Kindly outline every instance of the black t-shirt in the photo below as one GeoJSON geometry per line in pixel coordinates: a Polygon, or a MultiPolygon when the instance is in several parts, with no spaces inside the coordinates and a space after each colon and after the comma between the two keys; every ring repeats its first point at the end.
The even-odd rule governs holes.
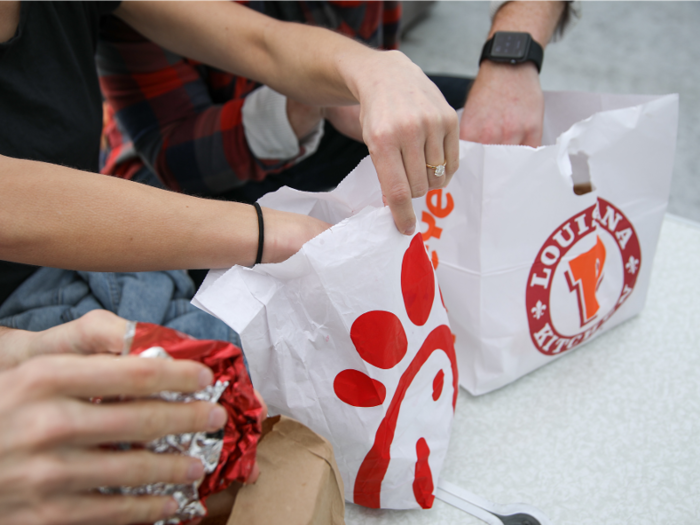
{"type": "MultiPolygon", "coordinates": [[[[120,2],[25,2],[21,3],[20,19],[15,36],[5,43],[0,43],[0,154],[10,157],[48,162],[94,172],[98,171],[99,145],[102,123],[102,103],[94,57],[97,41],[100,15],[112,12],[120,2]]],[[[0,261],[0,305],[28,277],[35,271],[36,267],[0,261]]]]}

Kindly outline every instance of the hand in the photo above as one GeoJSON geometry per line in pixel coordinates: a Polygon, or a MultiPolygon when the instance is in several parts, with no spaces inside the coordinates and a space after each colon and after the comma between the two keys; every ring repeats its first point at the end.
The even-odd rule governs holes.
{"type": "Polygon", "coordinates": [[[301,140],[314,130],[316,126],[322,119],[322,111],[319,107],[307,105],[287,97],[286,111],[288,120],[298,140],[301,140]]]}
{"type": "Polygon", "coordinates": [[[200,460],[181,455],[157,454],[142,450],[118,452],[98,449],[98,445],[115,441],[144,442],[169,434],[219,430],[226,422],[226,411],[215,404],[201,402],[181,404],[155,400],[94,404],[86,400],[95,396],[117,396],[144,397],[164,390],[192,392],[210,385],[213,380],[212,372],[201,364],[180,360],[142,359],[129,357],[60,355],[36,357],[10,371],[0,372],[0,487],[0,514],[3,522],[35,525],[52,523],[71,524],[99,523],[104,525],[154,522],[171,516],[177,508],[175,500],[168,497],[144,496],[106,496],[95,493],[93,489],[103,486],[135,486],[159,482],[174,483],[191,482],[205,475],[200,460]]]}
{"type": "Polygon", "coordinates": [[[536,67],[530,62],[518,65],[500,64],[484,60],[467,99],[460,127],[460,139],[487,144],[510,144],[537,147],[541,145],[544,113],[544,100],[536,67]]]}
{"type": "Polygon", "coordinates": [[[459,166],[458,120],[455,112],[446,101],[438,89],[415,64],[398,51],[389,51],[376,54],[371,61],[365,61],[350,82],[357,88],[360,105],[360,120],[363,138],[377,170],[384,197],[392,212],[397,228],[407,236],[415,233],[416,219],[410,199],[424,196],[428,190],[445,187],[459,166]],[[434,170],[427,168],[426,164],[439,165],[446,161],[446,175],[436,178],[434,170]]]}
{"type": "Polygon", "coordinates": [[[106,310],[94,310],[71,322],[38,332],[10,329],[0,329],[0,370],[10,368],[38,355],[71,353],[76,354],[88,354],[105,353],[119,355],[123,351],[127,321],[106,310]]]}
{"type": "Polygon", "coordinates": [[[323,115],[333,126],[337,131],[354,140],[363,143],[362,130],[360,123],[360,105],[353,105],[351,106],[331,106],[323,109],[323,115]]]}
{"type": "Polygon", "coordinates": [[[274,263],[284,261],[299,251],[302,245],[329,228],[330,224],[312,217],[300,214],[281,211],[262,207],[265,231],[262,263],[274,263]]]}

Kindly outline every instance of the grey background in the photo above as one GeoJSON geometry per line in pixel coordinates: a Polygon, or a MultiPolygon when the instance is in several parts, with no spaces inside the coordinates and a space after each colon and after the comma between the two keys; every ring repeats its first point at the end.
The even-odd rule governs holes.
{"type": "MultiPolygon", "coordinates": [[[[657,94],[680,93],[680,113],[677,150],[668,212],[700,223],[700,178],[696,170],[697,148],[700,143],[700,64],[700,2],[590,2],[583,2],[581,19],[562,40],[547,46],[541,79],[544,90],[568,90],[630,94],[657,94]]],[[[403,36],[401,50],[427,72],[471,76],[475,76],[478,70],[478,59],[490,25],[488,2],[468,2],[447,1],[436,2],[423,12],[416,13],[417,23],[403,36]]],[[[410,17],[420,4],[406,2],[405,9],[410,17]]]]}

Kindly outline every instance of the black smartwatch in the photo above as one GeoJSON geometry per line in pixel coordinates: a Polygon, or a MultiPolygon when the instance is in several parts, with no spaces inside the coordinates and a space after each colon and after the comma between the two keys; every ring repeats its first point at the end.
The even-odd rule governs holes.
{"type": "Polygon", "coordinates": [[[536,65],[539,74],[541,69],[543,58],[543,48],[535,41],[534,41],[529,33],[519,32],[496,32],[492,38],[486,42],[483,48],[479,64],[485,60],[488,60],[499,63],[519,64],[531,61],[536,65]]]}

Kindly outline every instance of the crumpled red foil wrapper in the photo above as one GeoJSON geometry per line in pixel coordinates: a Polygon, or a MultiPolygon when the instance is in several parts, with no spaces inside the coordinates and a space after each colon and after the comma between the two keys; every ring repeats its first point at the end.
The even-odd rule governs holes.
{"type": "Polygon", "coordinates": [[[234,481],[245,483],[249,478],[255,464],[257,444],[262,431],[261,420],[262,407],[254,392],[253,387],[246,369],[241,349],[228,342],[211,340],[198,340],[175,330],[148,323],[137,323],[129,354],[137,355],[152,347],[161,347],[175,359],[186,359],[202,363],[213,371],[215,381],[230,383],[217,402],[228,412],[228,419],[224,429],[223,446],[218,465],[214,471],[206,475],[199,487],[199,496],[202,503],[207,496],[226,489],[234,481]]]}

